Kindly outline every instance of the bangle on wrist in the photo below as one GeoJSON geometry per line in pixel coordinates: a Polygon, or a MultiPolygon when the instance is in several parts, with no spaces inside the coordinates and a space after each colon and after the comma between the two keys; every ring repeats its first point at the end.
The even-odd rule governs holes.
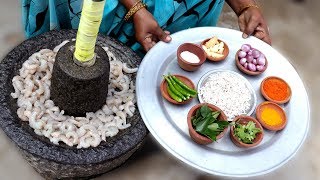
{"type": "Polygon", "coordinates": [[[134,14],[141,9],[146,7],[146,4],[142,3],[141,0],[138,1],[131,7],[127,13],[124,18],[125,21],[129,21],[134,14]]]}
{"type": "Polygon", "coordinates": [[[241,10],[239,12],[238,16],[239,16],[245,11],[250,8],[255,8],[260,9],[260,7],[258,5],[254,4],[249,4],[241,8],[241,10]]]}

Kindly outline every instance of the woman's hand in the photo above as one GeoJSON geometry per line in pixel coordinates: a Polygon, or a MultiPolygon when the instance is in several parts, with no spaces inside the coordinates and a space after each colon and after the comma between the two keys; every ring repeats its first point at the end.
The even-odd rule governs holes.
{"type": "Polygon", "coordinates": [[[167,31],[163,31],[159,26],[155,19],[153,17],[151,13],[146,10],[148,9],[142,8],[133,15],[133,19],[135,31],[135,35],[136,39],[143,47],[145,51],[149,51],[158,41],[169,42],[171,41],[170,33],[167,31]]]}
{"type": "Polygon", "coordinates": [[[251,35],[252,35],[262,40],[271,45],[271,39],[269,33],[268,27],[265,20],[262,15],[261,11],[258,8],[252,7],[246,10],[240,15],[238,19],[239,25],[240,30],[243,32],[243,37],[246,38],[251,35]]]}

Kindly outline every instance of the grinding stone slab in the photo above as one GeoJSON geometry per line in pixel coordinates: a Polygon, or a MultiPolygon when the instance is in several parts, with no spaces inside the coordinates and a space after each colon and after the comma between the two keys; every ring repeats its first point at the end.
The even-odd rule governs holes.
{"type": "MultiPolygon", "coordinates": [[[[66,39],[70,40],[76,37],[76,30],[62,30],[58,31],[51,31],[39,36],[26,40],[11,51],[3,60],[0,64],[0,126],[6,134],[16,145],[34,169],[46,178],[83,178],[95,176],[107,172],[120,165],[125,161],[139,148],[146,136],[147,130],[141,118],[138,110],[136,110],[134,116],[128,119],[128,122],[131,123],[131,127],[119,132],[115,137],[107,138],[107,142],[102,142],[97,148],[77,149],[74,147],[69,147],[63,144],[59,145],[54,145],[45,137],[36,135],[31,127],[25,122],[20,121],[16,113],[17,108],[16,99],[11,98],[10,93],[14,91],[12,84],[12,77],[18,74],[18,70],[22,67],[23,62],[34,53],[45,48],[52,49],[66,39]]],[[[123,62],[126,62],[131,67],[135,67],[140,63],[141,59],[129,48],[109,37],[102,35],[98,35],[97,44],[103,47],[107,45],[117,58],[123,62]]]]}

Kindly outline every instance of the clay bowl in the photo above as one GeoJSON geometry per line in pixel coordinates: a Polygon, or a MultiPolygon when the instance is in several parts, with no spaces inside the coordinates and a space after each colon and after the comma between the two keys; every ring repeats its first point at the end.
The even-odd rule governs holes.
{"type": "Polygon", "coordinates": [[[188,71],[195,71],[200,68],[203,63],[205,62],[206,58],[206,54],[202,48],[199,45],[190,43],[184,43],[179,46],[177,50],[177,60],[179,65],[183,70],[188,71]],[[200,60],[200,62],[198,63],[191,63],[187,61],[181,57],[181,53],[184,51],[188,51],[196,55],[200,60]]]}
{"type": "Polygon", "coordinates": [[[281,107],[277,104],[272,102],[266,101],[257,106],[256,111],[256,116],[261,125],[266,129],[273,131],[277,131],[281,130],[285,127],[287,123],[287,119],[286,114],[283,108],[281,107]],[[262,109],[267,107],[272,108],[276,110],[280,115],[283,121],[280,125],[269,125],[264,122],[261,117],[262,109]]]}
{"type": "MultiPolygon", "coordinates": [[[[216,62],[225,60],[229,53],[229,48],[227,44],[223,41],[219,39],[218,38],[218,42],[222,42],[224,43],[224,47],[223,56],[218,58],[216,57],[209,56],[205,51],[206,57],[208,60],[216,62]]],[[[202,49],[202,45],[206,45],[204,44],[211,39],[213,38],[208,38],[201,42],[201,47],[202,49]]]]}
{"type": "MultiPolygon", "coordinates": [[[[180,105],[181,104],[186,104],[190,102],[193,98],[192,96],[190,99],[186,100],[187,101],[178,102],[171,98],[167,90],[168,85],[165,79],[164,78],[160,85],[160,90],[163,97],[168,101],[174,104],[180,105]]],[[[193,82],[188,78],[184,76],[175,74],[173,75],[175,76],[185,84],[189,87],[193,89],[195,89],[195,86],[193,82]]]]}
{"type": "Polygon", "coordinates": [[[264,98],[269,101],[279,104],[283,104],[288,102],[290,100],[292,93],[292,92],[290,87],[286,81],[278,77],[272,76],[266,78],[261,82],[260,87],[260,91],[264,98]],[[275,100],[269,97],[266,93],[263,88],[264,84],[268,79],[273,79],[271,78],[277,79],[283,82],[287,85],[288,89],[287,88],[288,94],[288,95],[284,100],[278,101],[280,100],[275,100]]]}
{"type": "MultiPolygon", "coordinates": [[[[208,103],[201,103],[194,106],[189,110],[187,118],[187,121],[189,132],[190,135],[192,140],[199,144],[204,145],[212,143],[213,141],[205,136],[202,135],[198,133],[193,129],[191,119],[195,114],[198,109],[203,106],[206,105],[211,109],[214,111],[219,111],[221,112],[219,116],[218,115],[218,120],[227,121],[227,117],[221,109],[216,106],[213,105],[208,103]]],[[[228,128],[227,126],[217,137],[217,140],[223,137],[223,136],[226,132],[228,128]]]]}
{"type": "Polygon", "coordinates": [[[239,70],[248,75],[252,75],[253,76],[258,75],[264,72],[268,67],[268,61],[266,57],[265,56],[266,61],[264,70],[262,71],[255,71],[255,72],[247,70],[244,66],[241,65],[239,59],[238,54],[240,50],[238,50],[235,56],[235,60],[236,66],[237,66],[239,70]]]}
{"type": "Polygon", "coordinates": [[[234,133],[235,126],[232,126],[230,132],[230,137],[233,143],[239,147],[246,148],[248,148],[256,146],[262,141],[264,135],[263,128],[259,122],[254,118],[250,116],[240,115],[241,116],[237,116],[233,121],[234,122],[236,122],[240,124],[245,125],[251,121],[252,121],[255,123],[255,127],[261,129],[261,131],[259,134],[258,132],[255,139],[254,139],[252,144],[248,144],[244,143],[240,140],[238,139],[234,133]]]}

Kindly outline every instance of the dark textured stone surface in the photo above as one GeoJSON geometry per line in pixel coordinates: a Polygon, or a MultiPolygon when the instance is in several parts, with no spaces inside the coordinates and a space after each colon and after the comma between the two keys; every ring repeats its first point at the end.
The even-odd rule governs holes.
{"type": "MultiPolygon", "coordinates": [[[[132,125],[127,130],[121,131],[114,137],[107,139],[107,142],[102,142],[97,148],[77,149],[74,147],[68,147],[63,144],[59,146],[52,144],[46,138],[36,135],[27,123],[20,121],[16,114],[17,107],[15,99],[11,98],[10,94],[13,90],[11,81],[14,75],[18,74],[18,71],[21,67],[23,62],[32,54],[44,48],[52,49],[66,39],[74,38],[76,35],[76,30],[63,30],[59,31],[52,31],[30,39],[24,42],[18,46],[7,55],[0,64],[0,126],[6,134],[17,146],[22,151],[23,155],[37,171],[47,178],[64,178],[85,177],[92,176],[103,173],[110,170],[124,162],[138,147],[143,141],[147,133],[147,130],[137,110],[133,116],[127,120],[132,125]]],[[[127,62],[129,66],[134,67],[140,63],[141,59],[129,49],[113,39],[100,34],[97,40],[97,44],[101,46],[108,46],[109,48],[119,60],[127,62]]]]}
{"type": "Polygon", "coordinates": [[[73,51],[70,49],[74,49],[75,42],[69,42],[58,51],[53,69],[50,91],[52,100],[54,101],[55,105],[64,110],[67,115],[78,116],[85,116],[85,112],[95,112],[101,108],[105,103],[108,88],[110,68],[109,60],[106,52],[99,46],[95,47],[96,59],[94,65],[87,67],[83,67],[76,64],[73,59],[73,51]]]}

